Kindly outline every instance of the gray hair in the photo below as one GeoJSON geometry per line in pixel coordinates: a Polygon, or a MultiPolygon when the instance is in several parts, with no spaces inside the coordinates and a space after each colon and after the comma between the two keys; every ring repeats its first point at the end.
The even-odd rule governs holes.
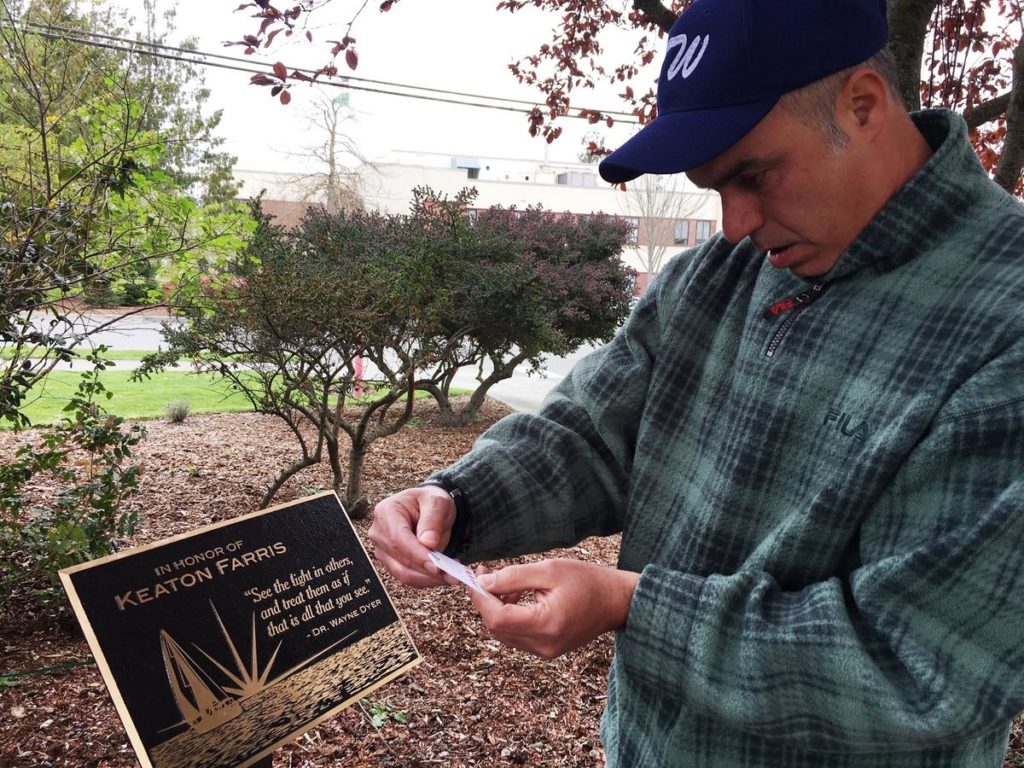
{"type": "Polygon", "coordinates": [[[809,126],[819,131],[826,137],[833,148],[838,150],[844,147],[848,137],[837,124],[835,118],[836,100],[851,74],[858,68],[867,67],[877,72],[885,81],[890,97],[898,103],[903,103],[898,89],[895,58],[886,47],[868,59],[857,65],[839,71],[810,84],[784,94],[779,101],[783,108],[809,126]]]}

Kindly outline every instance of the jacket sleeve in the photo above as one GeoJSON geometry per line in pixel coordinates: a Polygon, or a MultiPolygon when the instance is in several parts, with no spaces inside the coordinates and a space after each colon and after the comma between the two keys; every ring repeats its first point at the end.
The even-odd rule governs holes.
{"type": "Polygon", "coordinates": [[[471,522],[467,539],[452,546],[450,552],[466,561],[515,556],[573,544],[588,536],[621,532],[638,422],[646,398],[652,363],[658,352],[661,316],[667,314],[669,289],[696,259],[679,258],[666,267],[638,303],[637,307],[611,342],[580,361],[569,374],[545,399],[538,414],[517,413],[504,418],[481,436],[468,455],[435,477],[459,487],[464,492],[471,522]]]}
{"type": "Polygon", "coordinates": [[[649,565],[643,571],[624,630],[617,637],[618,663],[632,685],[652,689],[695,712],[764,738],[781,740],[797,749],[852,752],[911,750],[955,744],[1005,726],[1024,706],[1024,380],[1024,342],[964,385],[895,475],[887,493],[865,514],[859,541],[859,563],[849,574],[788,592],[765,573],[752,570],[702,577],[649,565]]]}

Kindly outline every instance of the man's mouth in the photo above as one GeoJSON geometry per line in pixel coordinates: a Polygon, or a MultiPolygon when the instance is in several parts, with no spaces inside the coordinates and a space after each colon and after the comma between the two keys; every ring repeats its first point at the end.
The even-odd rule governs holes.
{"type": "Polygon", "coordinates": [[[779,269],[786,268],[789,264],[792,253],[791,251],[793,244],[788,244],[765,249],[766,257],[771,265],[775,268],[779,269]]]}

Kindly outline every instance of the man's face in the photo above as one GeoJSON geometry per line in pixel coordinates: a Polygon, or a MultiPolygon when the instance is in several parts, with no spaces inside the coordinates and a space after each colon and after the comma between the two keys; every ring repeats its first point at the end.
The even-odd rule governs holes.
{"type": "Polygon", "coordinates": [[[778,105],[742,139],[718,157],[686,173],[690,180],[700,187],[714,189],[721,194],[723,213],[722,229],[725,237],[733,243],[749,236],[773,266],[806,278],[825,274],[875,214],[873,196],[861,194],[857,171],[859,164],[869,159],[855,138],[839,149],[820,131],[808,126],[778,105]]]}

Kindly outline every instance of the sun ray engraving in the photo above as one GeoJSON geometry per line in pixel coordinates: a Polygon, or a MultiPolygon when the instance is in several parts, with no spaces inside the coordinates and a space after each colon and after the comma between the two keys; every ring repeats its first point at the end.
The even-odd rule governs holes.
{"type": "Polygon", "coordinates": [[[235,684],[235,687],[225,687],[223,690],[239,697],[243,700],[254,695],[266,687],[268,678],[281,646],[281,641],[277,645],[264,669],[260,673],[258,657],[255,614],[252,615],[251,638],[251,650],[248,670],[219,615],[211,600],[211,608],[217,621],[229,651],[235,663],[236,671],[231,671],[203,649],[196,645],[197,650],[201,653],[235,684]]]}

